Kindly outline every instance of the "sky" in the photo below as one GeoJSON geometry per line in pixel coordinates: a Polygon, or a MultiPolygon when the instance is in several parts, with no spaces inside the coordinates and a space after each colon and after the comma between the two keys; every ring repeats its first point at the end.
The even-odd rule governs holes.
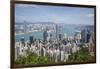
{"type": "Polygon", "coordinates": [[[82,8],[78,7],[74,7],[60,6],[52,6],[44,5],[40,5],[30,4],[32,5],[28,4],[16,4],[15,7],[15,22],[20,22],[18,23],[24,22],[24,21],[33,23],[36,22],[50,22],[59,23],[74,24],[78,24],[93,25],[94,23],[94,8],[86,8],[80,7],[82,8]]]}

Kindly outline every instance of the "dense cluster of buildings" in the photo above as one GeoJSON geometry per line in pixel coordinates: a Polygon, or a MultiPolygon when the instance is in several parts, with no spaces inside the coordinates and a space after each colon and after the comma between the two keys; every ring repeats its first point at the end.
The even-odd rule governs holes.
{"type": "Polygon", "coordinates": [[[54,28],[55,24],[50,23],[52,24],[47,23],[46,22],[44,26],[44,24],[41,24],[37,23],[39,24],[35,23],[16,23],[15,26],[15,35],[20,34],[25,34],[25,31],[27,33],[35,31],[42,31],[46,28],[45,27],[51,28],[49,29],[54,30],[54,28]]]}
{"type": "Polygon", "coordinates": [[[69,55],[71,55],[73,53],[78,52],[76,51],[80,50],[80,44],[83,43],[84,43],[84,47],[86,47],[90,50],[89,51],[91,54],[92,56],[94,53],[94,47],[95,49],[94,40],[94,35],[93,31],[88,30],[87,27],[82,30],[79,32],[77,31],[74,36],[67,36],[67,34],[65,33],[58,33],[58,27],[56,24],[56,36],[54,39],[53,34],[47,32],[49,31],[46,28],[43,32],[43,40],[41,39],[35,39],[34,34],[32,37],[32,34],[29,38],[29,40],[25,40],[25,37],[22,37],[19,42],[16,42],[15,45],[15,61],[18,57],[22,56],[23,57],[27,57],[28,54],[26,53],[31,52],[37,55],[38,56],[49,56],[50,58],[55,60],[55,62],[56,62],[60,61],[65,62],[69,59],[69,55]]]}
{"type": "Polygon", "coordinates": [[[90,55],[93,56],[95,55],[95,47],[96,49],[95,44],[95,38],[93,37],[95,37],[94,33],[94,29],[93,26],[86,26],[81,32],[81,42],[85,43],[88,48],[90,55]]]}

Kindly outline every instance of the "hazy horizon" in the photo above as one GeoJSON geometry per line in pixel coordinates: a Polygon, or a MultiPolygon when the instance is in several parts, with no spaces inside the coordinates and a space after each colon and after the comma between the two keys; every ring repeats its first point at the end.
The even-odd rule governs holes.
{"type": "Polygon", "coordinates": [[[15,7],[15,22],[19,22],[20,23],[25,21],[28,22],[32,23],[39,22],[52,22],[56,24],[64,23],[67,24],[79,24],[90,25],[94,25],[94,8],[85,8],[79,7],[81,8],[77,7],[69,7],[65,6],[67,7],[58,6],[54,6],[40,5],[36,5],[32,4],[34,5],[26,4],[16,4],[15,7]]]}

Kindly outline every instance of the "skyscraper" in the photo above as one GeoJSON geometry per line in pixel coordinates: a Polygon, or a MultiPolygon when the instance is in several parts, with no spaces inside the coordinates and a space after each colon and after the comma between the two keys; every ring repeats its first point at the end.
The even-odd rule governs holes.
{"type": "Polygon", "coordinates": [[[58,25],[56,23],[56,39],[58,39],[58,25]]]}
{"type": "Polygon", "coordinates": [[[87,31],[86,26],[81,32],[81,41],[83,42],[87,42],[87,31]]]}
{"type": "Polygon", "coordinates": [[[90,39],[90,37],[93,31],[93,26],[85,26],[83,30],[82,29],[81,34],[82,40],[81,38],[82,42],[88,43],[90,39]]]}
{"type": "Polygon", "coordinates": [[[90,55],[94,55],[95,51],[95,44],[94,39],[95,41],[94,37],[94,33],[92,33],[92,34],[89,41],[89,49],[90,55]]]}
{"type": "Polygon", "coordinates": [[[74,36],[74,40],[76,43],[80,43],[81,38],[81,34],[80,31],[77,31],[74,36]]]}
{"type": "Polygon", "coordinates": [[[34,43],[33,38],[33,36],[30,36],[29,38],[30,44],[34,43]]]}
{"type": "Polygon", "coordinates": [[[25,45],[25,40],[23,36],[21,39],[21,43],[24,47],[25,45]]]}
{"type": "Polygon", "coordinates": [[[51,34],[50,33],[50,38],[49,42],[51,43],[53,39],[53,35],[51,34]]]}
{"type": "Polygon", "coordinates": [[[59,40],[63,39],[62,38],[62,34],[59,34],[59,40]]]}
{"type": "Polygon", "coordinates": [[[47,40],[48,34],[46,30],[43,32],[43,41],[46,42],[47,40]]]}
{"type": "Polygon", "coordinates": [[[89,42],[91,34],[90,33],[89,31],[87,34],[87,44],[89,42]]]}
{"type": "Polygon", "coordinates": [[[19,42],[16,42],[15,45],[15,60],[19,57],[20,47],[19,46],[19,42]]]}

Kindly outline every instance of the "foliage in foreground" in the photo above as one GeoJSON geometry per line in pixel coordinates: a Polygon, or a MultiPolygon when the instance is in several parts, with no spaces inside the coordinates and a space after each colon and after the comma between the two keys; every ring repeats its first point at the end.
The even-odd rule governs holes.
{"type": "MultiPolygon", "coordinates": [[[[15,64],[19,65],[17,64],[26,65],[39,64],[43,64],[41,65],[46,64],[54,64],[55,63],[54,59],[52,59],[48,56],[43,57],[45,56],[37,56],[36,54],[28,52],[30,53],[27,54],[30,54],[26,57],[19,57],[15,62],[15,64]]],[[[81,63],[94,62],[95,60],[95,56],[91,56],[88,51],[88,48],[85,48],[81,47],[81,49],[75,53],[74,52],[71,56],[70,54],[68,61],[66,61],[66,65],[68,63],[81,63]]],[[[59,60],[59,62],[60,62],[60,61],[59,60]]]]}
{"type": "Polygon", "coordinates": [[[48,56],[43,57],[45,56],[37,56],[37,55],[33,53],[28,53],[30,54],[26,57],[19,57],[15,62],[15,64],[20,64],[25,65],[29,64],[27,65],[38,64],[46,64],[55,63],[53,62],[55,61],[48,56]]]}
{"type": "Polygon", "coordinates": [[[78,63],[82,63],[93,62],[95,61],[95,56],[91,56],[89,53],[88,48],[85,48],[81,47],[81,49],[75,53],[73,53],[73,54],[69,56],[69,61],[68,62],[78,63]]]}

